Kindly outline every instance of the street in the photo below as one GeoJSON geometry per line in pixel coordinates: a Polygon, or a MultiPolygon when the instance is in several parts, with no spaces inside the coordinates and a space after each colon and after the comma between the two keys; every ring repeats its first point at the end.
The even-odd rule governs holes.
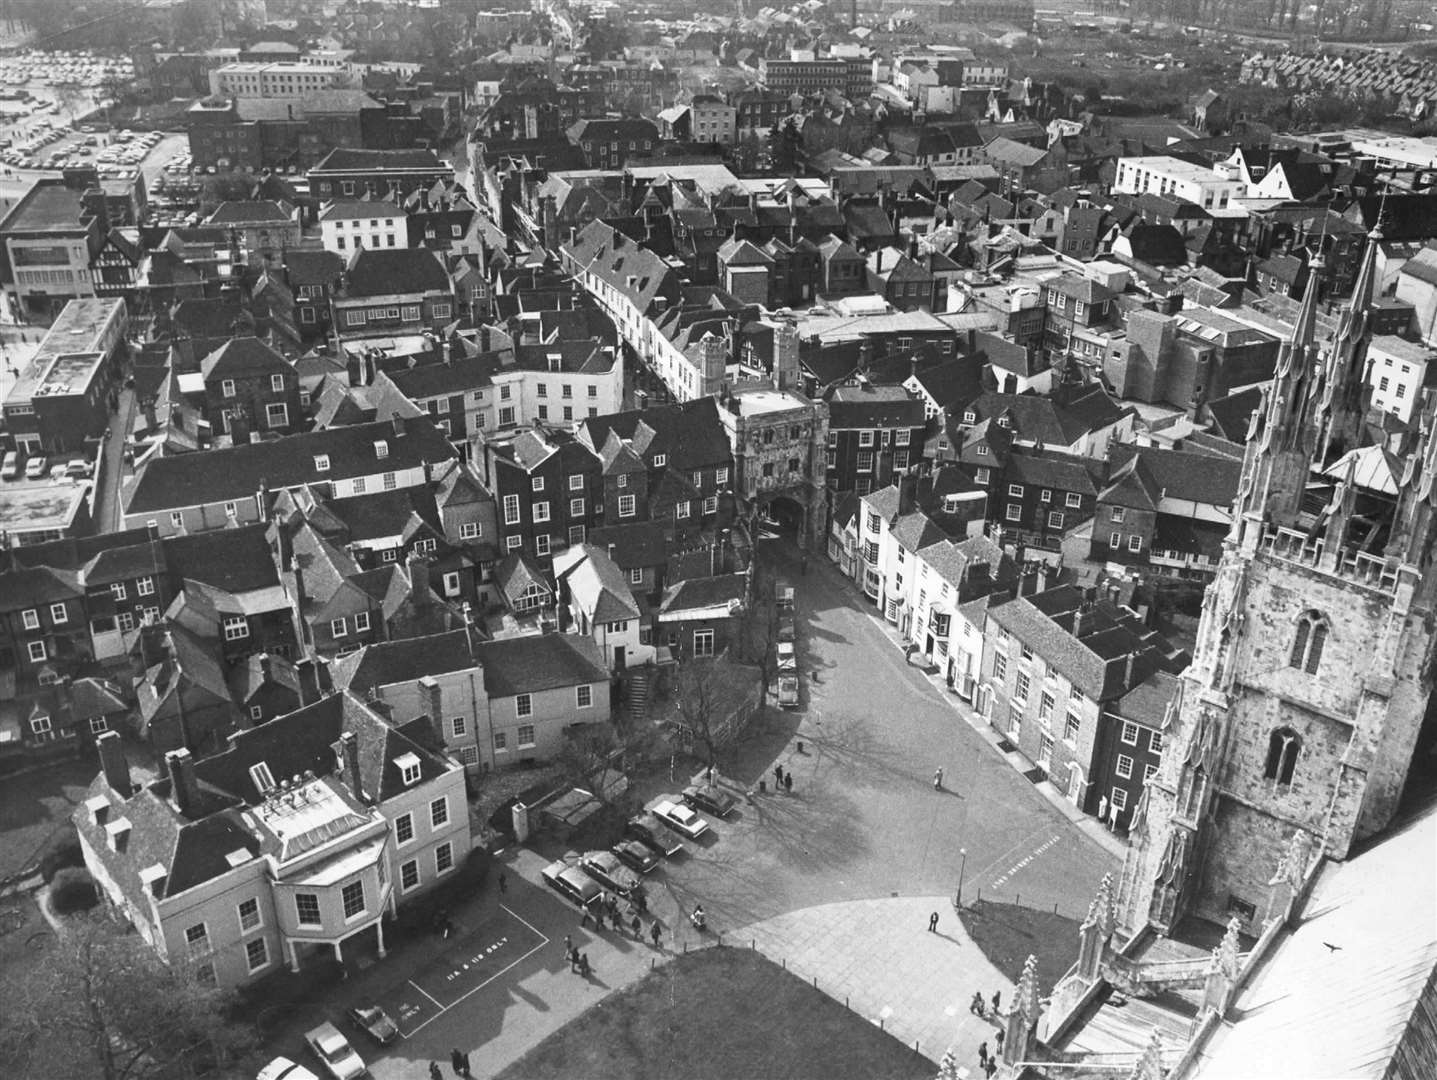
{"type": "MultiPolygon", "coordinates": [[[[1047,801],[960,713],[957,701],[910,665],[866,600],[825,559],[814,557],[802,575],[796,550],[785,541],[764,541],[765,554],[797,591],[800,669],[816,674],[804,685],[805,711],[769,713],[738,747],[724,782],[755,789],[777,763],[795,777],[792,794],[756,793],[711,829],[712,836],[647,876],[651,909],[662,927],[662,949],[613,931],[580,927],[575,909],[542,885],[538,871],[563,848],[549,840],[500,852],[486,888],[457,919],[456,935],[439,956],[418,961],[395,954],[345,986],[344,999],[386,1003],[407,1036],[371,1066],[378,1080],[424,1080],[429,1060],[445,1060],[453,1046],[472,1051],[476,1076],[491,1076],[615,989],[622,988],[677,952],[718,943],[757,949],[936,1060],[949,1045],[971,1052],[993,1027],[965,1009],[973,990],[1012,992],[1011,983],[974,948],[952,907],[961,874],[967,903],[979,896],[1082,916],[1102,876],[1119,865],[1116,856],[1047,801]],[[561,941],[567,933],[589,954],[595,973],[588,978],[569,972],[561,941]],[[695,931],[686,915],[700,902],[708,914],[708,932],[695,931]],[[492,880],[501,869],[508,874],[508,892],[499,896],[492,880]],[[924,932],[933,911],[941,915],[938,934],[924,932]],[[933,788],[934,769],[944,769],[942,790],[933,788]]],[[[684,786],[688,776],[638,778],[634,793],[641,801],[684,786]]],[[[303,1053],[287,1042],[274,1052],[303,1053]]]]}

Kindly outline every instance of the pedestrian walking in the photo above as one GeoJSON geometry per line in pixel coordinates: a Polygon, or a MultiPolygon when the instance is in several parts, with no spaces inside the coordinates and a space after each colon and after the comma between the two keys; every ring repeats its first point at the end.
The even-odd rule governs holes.
{"type": "Polygon", "coordinates": [[[939,914],[935,911],[930,916],[928,927],[929,932],[936,932],[939,919],[939,914]]]}
{"type": "Polygon", "coordinates": [[[1004,1029],[999,1027],[996,1032],[996,1046],[998,1051],[1001,1052],[1003,1046],[1005,1035],[1004,1029]]]}
{"type": "Polygon", "coordinates": [[[582,953],[579,958],[579,966],[581,975],[587,978],[591,972],[591,967],[587,957],[587,953],[582,953]]]}
{"type": "Polygon", "coordinates": [[[970,1003],[970,1013],[983,1017],[985,1010],[984,1000],[981,992],[975,992],[970,1003]]]}
{"type": "Polygon", "coordinates": [[[621,933],[623,924],[621,916],[616,905],[611,914],[611,921],[613,930],[621,933]]]}
{"type": "Polygon", "coordinates": [[[505,873],[501,871],[498,877],[498,884],[500,893],[503,894],[507,892],[507,877],[505,873]]]}
{"type": "Polygon", "coordinates": [[[464,1055],[456,1048],[451,1051],[451,1065],[456,1075],[462,1077],[466,1076],[468,1069],[467,1061],[464,1055]]]}
{"type": "Polygon", "coordinates": [[[782,785],[784,781],[784,773],[781,765],[776,765],[773,770],[775,779],[775,783],[776,789],[782,785]]]}
{"type": "Polygon", "coordinates": [[[570,954],[573,949],[573,943],[571,935],[566,934],[563,940],[564,942],[564,950],[566,955],[570,954]]]}
{"type": "Polygon", "coordinates": [[[580,928],[583,928],[587,923],[591,915],[590,909],[587,904],[581,905],[581,917],[580,928]]]}
{"type": "Polygon", "coordinates": [[[442,1071],[438,1062],[432,1061],[429,1064],[429,1070],[430,1080],[442,1080],[442,1071]]]}
{"type": "Polygon", "coordinates": [[[944,770],[940,767],[935,771],[933,782],[933,786],[935,790],[942,790],[944,770]]]}
{"type": "Polygon", "coordinates": [[[1001,991],[995,991],[992,996],[991,1002],[992,1010],[995,1016],[999,1013],[1001,996],[1001,991]]]}
{"type": "Polygon", "coordinates": [[[985,1077],[990,1080],[998,1070],[998,1063],[996,1058],[990,1057],[984,1069],[985,1077]]]}
{"type": "Polygon", "coordinates": [[[791,794],[793,789],[793,777],[791,771],[785,773],[784,780],[784,785],[786,793],[791,794]]]}
{"type": "Polygon", "coordinates": [[[650,929],[650,935],[654,948],[660,948],[661,929],[657,920],[655,920],[650,929]]]}
{"type": "Polygon", "coordinates": [[[981,1042],[978,1051],[981,1066],[986,1067],[988,1060],[988,1048],[986,1042],[981,1042]]]}

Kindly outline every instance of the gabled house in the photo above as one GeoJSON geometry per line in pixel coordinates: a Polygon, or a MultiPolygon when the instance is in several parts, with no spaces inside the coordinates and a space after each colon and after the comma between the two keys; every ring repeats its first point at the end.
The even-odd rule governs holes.
{"type": "Polygon", "coordinates": [[[228,434],[236,444],[246,443],[253,434],[268,430],[287,435],[300,427],[305,417],[300,400],[300,380],[294,367],[277,351],[254,336],[235,337],[205,357],[200,366],[204,395],[204,412],[215,434],[228,434]]]}
{"type": "Polygon", "coordinates": [[[440,331],[456,318],[454,287],[442,255],[425,249],[360,248],[350,254],[330,301],[332,325],[342,340],[382,337],[440,331]]]}
{"type": "Polygon", "coordinates": [[[705,658],[721,655],[737,642],[742,616],[746,606],[748,577],[743,573],[730,573],[712,577],[687,579],[667,587],[655,615],[654,632],[657,644],[667,648],[675,659],[705,658]]]}
{"type": "Polygon", "coordinates": [[[923,459],[924,403],[904,386],[874,385],[865,379],[856,386],[839,386],[828,396],[829,419],[826,448],[826,478],[831,492],[856,491],[860,496],[892,483],[923,459]]]}
{"type": "Polygon", "coordinates": [[[569,547],[555,556],[554,569],[561,611],[566,611],[574,632],[591,637],[601,651],[610,670],[617,672],[653,661],[654,653],[648,615],[635,597],[625,574],[602,547],[587,543],[569,547]]]}

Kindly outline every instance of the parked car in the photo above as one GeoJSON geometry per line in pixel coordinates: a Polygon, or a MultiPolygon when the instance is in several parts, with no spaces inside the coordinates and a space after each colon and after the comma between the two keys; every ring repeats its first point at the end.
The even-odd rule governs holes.
{"type": "Polygon", "coordinates": [[[642,844],[651,851],[661,856],[672,858],[685,851],[683,844],[673,838],[671,834],[662,827],[659,821],[653,814],[643,813],[630,818],[625,824],[625,835],[642,844]]]}
{"type": "Polygon", "coordinates": [[[3,463],[0,467],[0,479],[11,480],[18,478],[20,471],[20,457],[17,451],[9,451],[4,456],[3,463]]]}
{"type": "Polygon", "coordinates": [[[610,851],[628,868],[640,874],[648,874],[658,865],[658,860],[654,852],[641,842],[633,839],[625,839],[611,847],[610,851]]]}
{"type": "Polygon", "coordinates": [[[779,674],[778,683],[778,702],[782,708],[798,708],[800,704],[799,697],[799,680],[796,674],[791,672],[779,674]]]}
{"type": "Polygon", "coordinates": [[[29,459],[26,465],[25,474],[27,479],[39,479],[44,476],[46,469],[46,465],[47,459],[42,453],[29,459]]]}
{"type": "Polygon", "coordinates": [[[652,812],[659,822],[689,839],[696,839],[708,832],[709,824],[698,813],[674,796],[666,796],[653,805],[652,812]]]}
{"type": "Polygon", "coordinates": [[[792,612],[795,608],[795,591],[793,586],[785,582],[780,581],[775,586],[776,606],[781,611],[792,612]]]}
{"type": "Polygon", "coordinates": [[[627,897],[643,894],[643,887],[637,875],[625,866],[612,852],[601,850],[586,852],[579,861],[580,868],[603,886],[627,897]]]}
{"type": "Polygon", "coordinates": [[[590,876],[579,869],[573,862],[562,859],[549,864],[541,872],[541,876],[546,883],[562,896],[579,905],[585,907],[595,904],[601,896],[602,890],[599,884],[590,876]]]}
{"type": "Polygon", "coordinates": [[[367,1074],[367,1066],[345,1037],[332,1023],[326,1021],[305,1034],[305,1041],[329,1074],[336,1080],[350,1080],[367,1074]]]}
{"type": "Polygon", "coordinates": [[[690,807],[708,812],[722,818],[728,815],[735,807],[736,799],[713,784],[687,786],[683,791],[683,799],[690,807]]]}
{"type": "Polygon", "coordinates": [[[777,646],[777,665],[780,672],[797,670],[795,647],[793,641],[780,641],[777,646]]]}
{"type": "Polygon", "coordinates": [[[276,1058],[263,1067],[257,1075],[257,1080],[320,1080],[312,1071],[282,1056],[276,1058]]]}
{"type": "Polygon", "coordinates": [[[777,637],[779,642],[794,642],[796,638],[796,621],[792,614],[784,614],[779,617],[777,637]]]}
{"type": "Polygon", "coordinates": [[[83,459],[76,459],[68,463],[64,468],[65,476],[76,479],[87,479],[93,475],[93,463],[83,459]]]}
{"type": "Polygon", "coordinates": [[[397,1024],[383,1009],[377,1006],[357,1006],[346,1010],[346,1017],[353,1026],[363,1032],[380,1045],[387,1045],[393,1042],[399,1035],[397,1024]]]}

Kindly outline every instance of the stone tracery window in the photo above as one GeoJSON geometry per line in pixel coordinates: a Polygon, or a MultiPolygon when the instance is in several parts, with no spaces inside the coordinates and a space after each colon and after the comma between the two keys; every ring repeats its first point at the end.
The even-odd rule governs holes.
{"type": "Polygon", "coordinates": [[[1289,666],[1302,670],[1309,674],[1316,674],[1320,664],[1323,649],[1329,629],[1326,617],[1315,611],[1307,611],[1300,616],[1297,622],[1290,659],[1289,666]]]}

